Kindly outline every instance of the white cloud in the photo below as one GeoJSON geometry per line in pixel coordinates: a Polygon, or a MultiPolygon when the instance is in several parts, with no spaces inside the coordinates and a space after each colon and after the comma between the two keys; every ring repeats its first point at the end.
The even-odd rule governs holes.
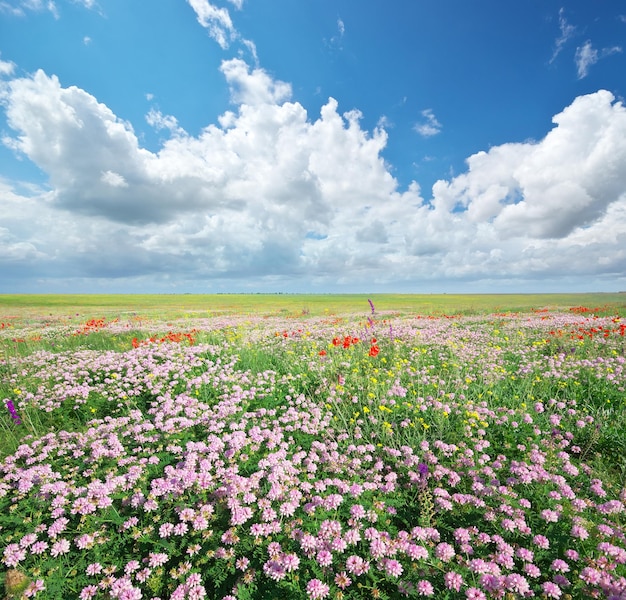
{"type": "Polygon", "coordinates": [[[345,26],[344,22],[340,17],[337,21],[337,25],[339,33],[340,38],[344,38],[343,37],[345,33],[345,26]]]}
{"type": "Polygon", "coordinates": [[[219,44],[222,49],[228,48],[229,42],[237,36],[237,34],[227,9],[216,7],[207,0],[187,0],[189,4],[196,14],[198,22],[202,26],[208,30],[210,36],[219,44]]]}
{"type": "Polygon", "coordinates": [[[555,47],[551,58],[549,62],[553,63],[568,41],[573,37],[576,32],[576,27],[568,23],[564,15],[564,8],[559,9],[559,21],[560,35],[555,42],[555,47]]]}
{"type": "Polygon", "coordinates": [[[221,71],[225,76],[230,89],[232,101],[237,104],[248,104],[253,105],[267,103],[280,103],[288,99],[291,95],[291,86],[284,82],[273,80],[263,69],[255,68],[251,72],[246,62],[240,59],[233,59],[222,62],[221,71]]]}
{"type": "Polygon", "coordinates": [[[102,173],[100,180],[104,183],[112,187],[123,188],[128,187],[128,184],[122,175],[113,171],[109,170],[102,173]]]}
{"type": "MultiPolygon", "coordinates": [[[[180,127],[176,118],[170,115],[164,115],[155,109],[151,109],[146,116],[146,122],[157,130],[166,130],[175,135],[184,135],[186,132],[180,127]]],[[[153,98],[147,98],[150,100],[153,98]]]]}
{"type": "Polygon", "coordinates": [[[324,40],[324,43],[328,45],[330,48],[342,50],[342,44],[346,29],[344,21],[340,18],[338,18],[336,23],[337,27],[337,32],[335,35],[331,36],[329,41],[324,40]]]}
{"type": "Polygon", "coordinates": [[[142,148],[131,126],[86,92],[76,87],[63,87],[57,78],[41,72],[8,82],[5,100],[8,122],[16,133],[7,144],[37,164],[49,177],[49,189],[24,194],[16,183],[0,182],[0,269],[10,282],[25,276],[52,281],[111,278],[145,287],[148,279],[165,288],[205,290],[205,281],[227,281],[230,289],[296,286],[328,288],[337,285],[398,286],[450,279],[458,281],[508,279],[557,283],[582,275],[625,280],[626,228],[626,109],[606,90],[579,97],[554,118],[554,128],[539,142],[501,145],[469,157],[466,172],[434,185],[432,201],[426,203],[416,182],[402,192],[381,155],[388,140],[384,129],[364,130],[358,110],[341,114],[338,103],[330,97],[318,116],[309,115],[302,105],[290,100],[290,87],[237,58],[223,63],[222,70],[237,106],[194,137],[179,129],[175,118],[151,112],[152,125],[174,132],[156,153],[142,148]]]}
{"type": "Polygon", "coordinates": [[[21,17],[25,16],[27,12],[37,12],[48,11],[52,13],[55,18],[58,18],[58,11],[55,2],[51,0],[19,0],[15,2],[0,1],[0,11],[12,15],[21,17]]]}
{"type": "Polygon", "coordinates": [[[414,128],[416,132],[417,132],[424,137],[431,137],[441,132],[442,126],[433,113],[432,109],[426,109],[421,112],[421,114],[424,119],[421,123],[417,123],[414,128]]]}
{"type": "Polygon", "coordinates": [[[602,49],[599,53],[598,50],[594,49],[590,41],[588,39],[583,46],[577,48],[575,58],[577,68],[578,78],[581,79],[587,76],[589,72],[589,69],[601,59],[616,53],[622,53],[622,47],[616,46],[602,49]]]}
{"type": "Polygon", "coordinates": [[[15,69],[15,65],[16,64],[11,61],[6,61],[0,60],[0,76],[8,76],[12,75],[15,69]]]}

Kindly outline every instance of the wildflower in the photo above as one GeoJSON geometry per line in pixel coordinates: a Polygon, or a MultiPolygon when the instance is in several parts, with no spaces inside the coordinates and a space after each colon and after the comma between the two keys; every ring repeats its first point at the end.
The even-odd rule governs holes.
{"type": "Polygon", "coordinates": [[[70,549],[70,542],[66,539],[60,539],[53,544],[50,554],[54,557],[57,557],[62,554],[66,554],[70,549]]]}
{"type": "Polygon", "coordinates": [[[465,595],[467,600],[486,600],[485,594],[479,589],[475,587],[467,588],[465,595]]]}
{"type": "Polygon", "coordinates": [[[403,570],[402,565],[398,561],[391,559],[387,559],[385,562],[384,567],[387,574],[393,577],[398,577],[402,574],[403,570]]]}
{"type": "Polygon", "coordinates": [[[169,557],[166,553],[149,553],[149,557],[148,562],[149,567],[154,568],[160,566],[164,564],[168,561],[169,557]]]}
{"type": "Polygon", "coordinates": [[[80,597],[79,595],[80,600],[89,600],[95,597],[98,593],[98,587],[94,585],[90,585],[85,587],[81,590],[80,597]]]}
{"type": "Polygon", "coordinates": [[[521,575],[514,573],[506,576],[506,588],[510,591],[517,594],[524,595],[530,590],[530,587],[527,580],[521,575]]]}
{"type": "Polygon", "coordinates": [[[318,579],[315,578],[310,580],[307,584],[306,588],[308,596],[313,600],[316,600],[326,598],[329,594],[330,590],[329,586],[318,579]]]}
{"type": "Polygon", "coordinates": [[[557,522],[559,519],[559,513],[556,511],[550,509],[546,509],[542,511],[541,511],[540,515],[545,521],[549,523],[552,522],[557,522]]]}
{"type": "Polygon", "coordinates": [[[336,575],[334,580],[336,585],[340,588],[343,589],[347,588],[352,582],[352,581],[344,570],[336,575]]]}
{"type": "Polygon", "coordinates": [[[316,558],[319,565],[322,566],[329,566],[332,562],[333,558],[332,553],[327,550],[320,550],[317,554],[316,558]]]}
{"type": "Polygon", "coordinates": [[[282,563],[288,573],[297,570],[300,564],[300,560],[296,554],[291,553],[289,554],[284,554],[282,557],[282,563]]]}
{"type": "Polygon", "coordinates": [[[435,556],[444,562],[449,562],[455,555],[455,551],[453,547],[449,544],[442,542],[437,545],[435,549],[435,556]]]}
{"type": "Polygon", "coordinates": [[[99,574],[103,571],[103,566],[99,563],[92,563],[87,566],[86,570],[86,574],[90,576],[94,576],[99,574]]]}
{"type": "Polygon", "coordinates": [[[275,581],[279,581],[283,579],[286,575],[286,570],[284,566],[275,560],[268,560],[263,566],[263,570],[266,576],[271,579],[275,581]]]}
{"type": "Polygon", "coordinates": [[[545,536],[541,535],[536,535],[533,539],[533,543],[537,546],[542,549],[548,549],[550,545],[549,541],[545,536]]]}
{"type": "Polygon", "coordinates": [[[557,572],[564,573],[569,571],[570,570],[569,566],[564,560],[560,559],[556,559],[552,561],[551,565],[551,569],[557,572]]]}
{"type": "MultiPolygon", "coordinates": [[[[7,400],[6,402],[6,406],[12,419],[13,419],[16,425],[20,425],[21,423],[21,419],[18,414],[16,410],[12,401],[11,400],[7,400]]],[[[16,390],[17,393],[20,390],[16,390]]]]}
{"type": "Polygon", "coordinates": [[[365,561],[359,556],[355,555],[351,555],[346,561],[346,569],[351,573],[355,575],[361,575],[367,572],[370,566],[369,562],[365,561]]]}
{"type": "Polygon", "coordinates": [[[32,545],[30,550],[32,554],[41,554],[46,551],[48,547],[48,543],[44,541],[37,541],[32,545]]]}
{"type": "Polygon", "coordinates": [[[425,580],[420,580],[417,584],[417,591],[418,595],[423,596],[432,596],[434,593],[434,589],[432,585],[429,581],[425,580]]]}
{"type": "Polygon", "coordinates": [[[8,545],[5,549],[3,555],[3,562],[6,566],[11,567],[15,567],[19,562],[25,558],[26,554],[26,550],[17,546],[19,545],[14,543],[8,545]]]}
{"type": "Polygon", "coordinates": [[[524,571],[529,577],[534,578],[538,578],[541,574],[541,570],[537,566],[532,563],[526,563],[524,566],[524,571]]]}
{"type": "Polygon", "coordinates": [[[461,588],[463,583],[463,577],[459,573],[453,572],[447,572],[444,576],[444,583],[447,589],[453,590],[458,592],[461,588]]]}
{"type": "Polygon", "coordinates": [[[602,576],[601,572],[593,568],[589,567],[586,567],[581,570],[579,577],[582,581],[590,585],[594,585],[600,582],[602,576]]]}
{"type": "Polygon", "coordinates": [[[544,582],[542,585],[543,592],[546,597],[556,599],[561,598],[562,592],[558,585],[552,582],[544,582]]]}

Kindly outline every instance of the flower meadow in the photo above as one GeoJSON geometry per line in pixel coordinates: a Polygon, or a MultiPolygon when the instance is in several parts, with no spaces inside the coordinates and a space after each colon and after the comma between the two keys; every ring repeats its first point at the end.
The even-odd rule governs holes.
{"type": "Polygon", "coordinates": [[[163,321],[136,318],[0,320],[0,400],[0,578],[5,598],[194,600],[427,598],[480,600],[490,598],[626,598],[626,320],[605,310],[576,307],[570,310],[470,315],[379,314],[372,302],[359,315],[221,316],[163,321]]]}

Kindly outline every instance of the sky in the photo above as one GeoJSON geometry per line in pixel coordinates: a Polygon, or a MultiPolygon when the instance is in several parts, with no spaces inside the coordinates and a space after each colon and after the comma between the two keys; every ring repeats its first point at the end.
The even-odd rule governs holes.
{"type": "Polygon", "coordinates": [[[395,0],[0,0],[0,293],[214,293],[237,292],[330,293],[492,293],[626,291],[626,7],[620,2],[529,0],[395,0]]]}

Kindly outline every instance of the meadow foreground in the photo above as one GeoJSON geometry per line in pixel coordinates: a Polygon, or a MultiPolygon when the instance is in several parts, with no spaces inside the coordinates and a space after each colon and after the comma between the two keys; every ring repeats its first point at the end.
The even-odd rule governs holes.
{"type": "Polygon", "coordinates": [[[579,307],[563,312],[502,313],[477,316],[407,316],[378,313],[374,306],[353,317],[218,317],[162,322],[155,319],[90,319],[80,323],[45,318],[27,324],[3,322],[0,333],[4,357],[0,359],[0,580],[7,598],[196,600],[421,598],[462,599],[506,598],[626,598],[625,506],[626,502],[626,319],[579,307]]]}

